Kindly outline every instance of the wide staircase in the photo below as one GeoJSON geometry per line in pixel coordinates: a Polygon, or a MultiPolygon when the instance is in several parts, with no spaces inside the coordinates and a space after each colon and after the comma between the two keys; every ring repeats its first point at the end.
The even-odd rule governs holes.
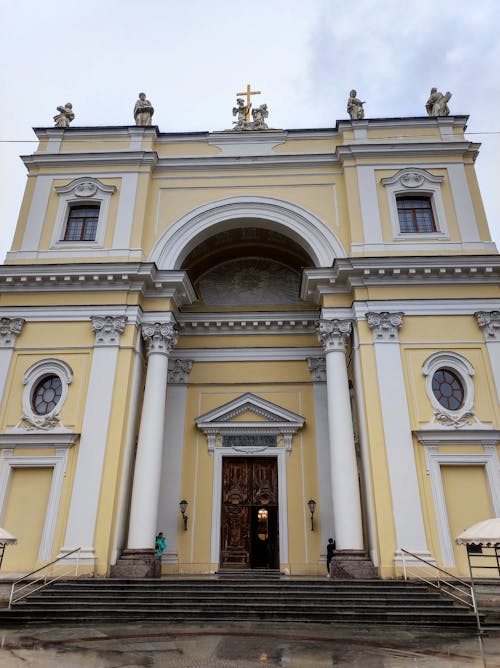
{"type": "Polygon", "coordinates": [[[84,624],[159,621],[220,624],[225,621],[245,621],[376,624],[403,624],[454,627],[474,627],[477,622],[472,611],[427,588],[424,584],[410,581],[306,579],[280,576],[278,572],[267,572],[263,574],[227,573],[209,577],[171,577],[160,580],[130,580],[86,578],[61,580],[17,603],[9,610],[0,610],[0,625],[38,624],[84,624]]]}

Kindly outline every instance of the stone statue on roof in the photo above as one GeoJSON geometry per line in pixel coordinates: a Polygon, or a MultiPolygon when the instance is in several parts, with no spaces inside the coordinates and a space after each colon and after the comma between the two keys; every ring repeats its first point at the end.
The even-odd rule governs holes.
{"type": "Polygon", "coordinates": [[[353,89],[350,93],[347,103],[347,111],[349,114],[351,119],[355,120],[364,118],[364,112],[363,105],[366,103],[357,98],[357,91],[353,89]]]}
{"type": "Polygon", "coordinates": [[[426,109],[428,116],[434,117],[447,116],[451,113],[447,104],[452,96],[451,92],[447,91],[444,95],[434,87],[430,91],[429,97],[426,103],[426,109]]]}
{"type": "Polygon", "coordinates": [[[265,130],[269,128],[265,121],[269,114],[267,104],[263,104],[258,107],[254,108],[251,113],[252,113],[253,122],[252,127],[253,130],[265,130]]]}
{"type": "Polygon", "coordinates": [[[246,119],[249,108],[252,105],[245,105],[243,98],[237,98],[235,106],[232,111],[233,116],[237,116],[237,121],[233,121],[234,126],[233,129],[235,131],[241,131],[247,129],[247,123],[246,119]]]}
{"type": "Polygon", "coordinates": [[[135,104],[134,109],[134,117],[136,125],[145,126],[151,125],[152,121],[152,117],[154,113],[154,109],[148,99],[146,99],[146,94],[143,92],[141,92],[135,104]]]}
{"type": "Polygon", "coordinates": [[[57,109],[60,113],[54,116],[55,127],[61,128],[65,128],[70,126],[71,121],[74,120],[75,116],[74,112],[72,110],[72,105],[69,101],[63,106],[58,106],[57,109]]]}

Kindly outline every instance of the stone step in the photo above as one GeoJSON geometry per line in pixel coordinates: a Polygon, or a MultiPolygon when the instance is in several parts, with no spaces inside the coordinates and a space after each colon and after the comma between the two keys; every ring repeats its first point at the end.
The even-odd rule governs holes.
{"type": "Polygon", "coordinates": [[[421,625],[474,626],[475,618],[472,612],[418,583],[374,580],[342,582],[326,579],[300,579],[252,580],[238,577],[230,580],[215,578],[175,578],[160,580],[117,580],[85,578],[59,581],[15,605],[11,611],[0,611],[0,624],[48,624],[162,620],[192,622],[213,622],[217,620],[240,620],[259,619],[271,621],[284,621],[334,623],[415,623],[421,625]]]}

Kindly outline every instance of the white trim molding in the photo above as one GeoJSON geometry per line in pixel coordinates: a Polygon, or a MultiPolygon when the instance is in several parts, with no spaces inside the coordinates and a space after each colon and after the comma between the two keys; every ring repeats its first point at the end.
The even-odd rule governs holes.
{"type": "Polygon", "coordinates": [[[434,411],[432,420],[428,427],[435,428],[438,424],[445,428],[462,428],[470,426],[472,422],[478,422],[474,413],[474,384],[472,378],[475,369],[467,359],[452,351],[440,351],[427,358],[422,367],[422,372],[425,377],[426,392],[434,411]],[[445,407],[439,402],[434,393],[432,387],[433,376],[440,369],[448,369],[458,376],[464,391],[464,397],[462,405],[457,410],[452,410],[445,407]]]}
{"type": "MultiPolygon", "coordinates": [[[[196,425],[207,437],[208,451],[213,454],[215,447],[222,447],[224,436],[233,435],[254,436],[263,435],[276,437],[276,447],[284,447],[287,452],[291,452],[293,434],[303,427],[305,421],[303,417],[251,393],[245,393],[238,398],[200,416],[196,420],[196,425]],[[232,421],[237,417],[246,412],[253,413],[258,420],[252,421],[232,421]]],[[[274,447],[260,446],[245,446],[228,448],[231,452],[235,450],[245,452],[254,453],[266,451],[274,452],[274,447]]]]}
{"type": "Polygon", "coordinates": [[[309,255],[316,267],[330,267],[336,257],[346,257],[346,252],[338,238],[323,221],[307,210],[290,202],[275,198],[241,196],[214,201],[194,209],[182,217],[164,233],[155,245],[147,261],[155,262],[159,269],[179,269],[187,255],[202,241],[223,230],[248,226],[249,219],[253,220],[258,219],[258,227],[274,230],[296,241],[309,255]]]}
{"type": "MultiPolygon", "coordinates": [[[[67,464],[69,448],[73,445],[79,434],[34,434],[30,433],[26,435],[20,434],[0,435],[0,447],[2,451],[0,458],[0,504],[2,521],[5,510],[11,476],[13,468],[52,468],[53,472],[48,501],[38,556],[39,561],[50,560],[52,552],[55,528],[59,510],[59,505],[67,464]],[[55,447],[55,453],[50,455],[36,455],[24,456],[20,454],[14,455],[14,450],[21,447],[36,448],[55,447]]],[[[36,498],[33,502],[37,502],[36,498]]]]}
{"type": "Polygon", "coordinates": [[[78,247],[103,248],[105,235],[109,214],[110,201],[113,194],[116,190],[116,186],[108,186],[102,183],[98,179],[91,177],[80,177],[63,186],[56,186],[55,189],[60,198],[52,237],[51,248],[61,249],[65,248],[78,247]],[[69,211],[72,206],[86,204],[99,206],[99,217],[94,241],[65,241],[64,237],[69,211]]]}
{"type": "Polygon", "coordinates": [[[389,178],[381,178],[381,183],[386,189],[394,240],[408,240],[412,239],[420,241],[426,240],[449,239],[449,235],[444,206],[442,200],[441,187],[444,177],[431,175],[426,169],[412,167],[399,170],[396,174],[389,178]],[[397,198],[402,196],[422,196],[430,198],[436,228],[436,232],[414,233],[405,233],[401,232],[397,207],[397,198]]]}
{"type": "Polygon", "coordinates": [[[469,432],[443,432],[438,430],[428,431],[416,431],[415,435],[424,447],[434,502],[441,553],[442,565],[447,566],[455,566],[455,559],[453,545],[453,538],[450,532],[445,495],[441,472],[441,466],[449,465],[462,466],[480,466],[484,467],[488,481],[492,504],[496,516],[500,516],[500,466],[497,453],[497,447],[500,440],[500,431],[485,431],[477,429],[469,432]],[[485,452],[474,454],[453,453],[447,454],[438,451],[438,447],[443,445],[465,446],[476,445],[482,445],[485,452]]]}

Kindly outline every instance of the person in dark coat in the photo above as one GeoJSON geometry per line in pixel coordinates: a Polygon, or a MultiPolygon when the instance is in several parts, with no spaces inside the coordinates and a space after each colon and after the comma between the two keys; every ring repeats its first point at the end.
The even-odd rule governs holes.
{"type": "Polygon", "coordinates": [[[330,565],[334,555],[335,549],[335,542],[333,538],[329,538],[328,540],[327,547],[327,577],[330,577],[330,565]]]}

